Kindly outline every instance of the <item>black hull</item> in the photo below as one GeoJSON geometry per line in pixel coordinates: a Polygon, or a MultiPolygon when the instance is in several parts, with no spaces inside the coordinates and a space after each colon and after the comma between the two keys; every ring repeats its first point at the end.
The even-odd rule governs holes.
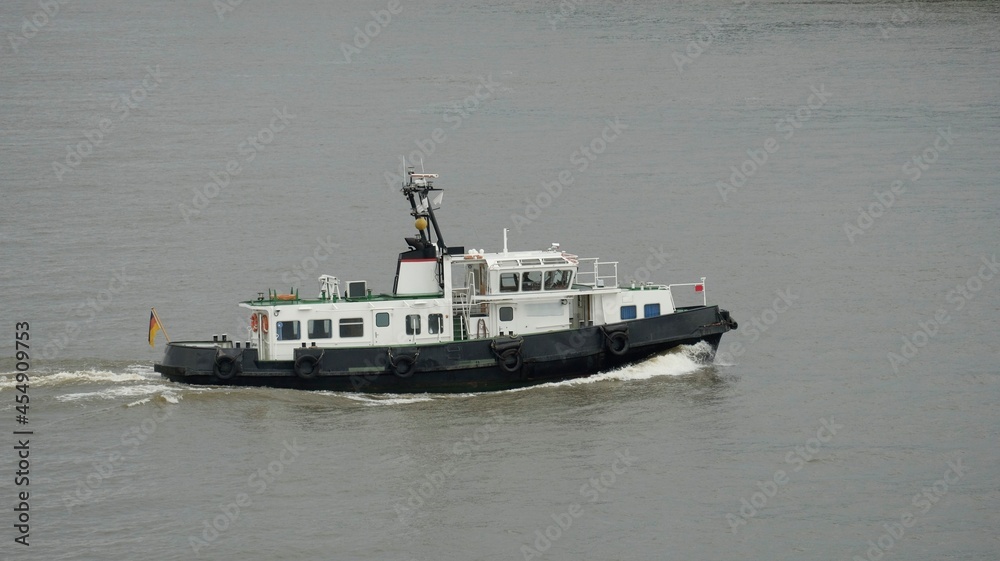
{"type": "Polygon", "coordinates": [[[516,338],[502,337],[411,346],[334,348],[302,348],[296,350],[296,361],[260,361],[254,348],[230,348],[228,343],[184,342],[168,343],[163,361],[155,365],[155,370],[171,381],[205,385],[257,386],[295,389],[382,393],[462,392],[502,390],[586,376],[643,360],[681,345],[692,345],[705,340],[715,352],[723,334],[736,326],[727,313],[716,306],[689,308],[666,316],[634,320],[612,325],[528,335],[516,338]]]}

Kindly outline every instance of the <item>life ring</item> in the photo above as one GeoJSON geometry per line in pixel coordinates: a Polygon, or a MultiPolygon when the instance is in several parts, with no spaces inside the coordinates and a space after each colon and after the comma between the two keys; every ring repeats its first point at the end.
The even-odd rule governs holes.
{"type": "Polygon", "coordinates": [[[621,356],[627,353],[630,347],[628,335],[625,331],[617,331],[607,336],[607,349],[613,354],[617,356],[621,356]]]}
{"type": "Polygon", "coordinates": [[[415,357],[408,355],[401,355],[394,358],[391,364],[394,372],[397,376],[405,378],[413,374],[414,371],[415,357]]]}
{"type": "Polygon", "coordinates": [[[218,379],[223,380],[227,380],[231,379],[241,372],[241,365],[235,358],[227,355],[219,355],[214,362],[213,372],[218,379]]]}
{"type": "Polygon", "coordinates": [[[254,333],[258,332],[259,326],[259,317],[257,314],[253,314],[251,317],[250,325],[251,329],[254,333]]]}
{"type": "Polygon", "coordinates": [[[523,364],[523,359],[519,347],[507,349],[500,353],[497,358],[499,366],[504,370],[508,372],[516,372],[520,370],[523,364]]]}
{"type": "Polygon", "coordinates": [[[302,355],[294,362],[294,370],[297,376],[306,379],[310,379],[316,376],[319,371],[318,362],[319,364],[319,357],[312,355],[302,355]]]}
{"type": "Polygon", "coordinates": [[[265,334],[269,333],[269,321],[267,315],[260,315],[260,325],[261,331],[265,334]]]}

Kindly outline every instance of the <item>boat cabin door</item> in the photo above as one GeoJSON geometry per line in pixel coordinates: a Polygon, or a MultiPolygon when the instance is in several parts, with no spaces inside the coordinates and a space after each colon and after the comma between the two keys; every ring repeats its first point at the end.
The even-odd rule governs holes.
{"type": "Polygon", "coordinates": [[[580,295],[575,298],[575,305],[573,317],[574,327],[582,327],[592,325],[593,321],[591,305],[592,295],[580,295]]]}
{"type": "Polygon", "coordinates": [[[392,336],[391,317],[391,312],[384,310],[373,310],[373,330],[374,336],[373,343],[376,345],[393,345],[397,343],[392,336]]]}

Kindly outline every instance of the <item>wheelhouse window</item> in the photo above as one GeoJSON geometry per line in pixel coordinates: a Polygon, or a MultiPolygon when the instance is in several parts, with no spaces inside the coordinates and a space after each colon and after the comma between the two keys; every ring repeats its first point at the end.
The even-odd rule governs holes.
{"type": "Polygon", "coordinates": [[[364,322],[363,318],[348,318],[339,320],[339,333],[341,338],[350,338],[363,337],[364,333],[364,322]]]}
{"type": "Polygon", "coordinates": [[[388,327],[390,324],[390,314],[387,312],[378,312],[375,316],[375,323],[376,327],[388,327]]]}
{"type": "Polygon", "coordinates": [[[443,330],[443,314],[429,314],[428,319],[428,332],[431,334],[440,334],[443,330]]]}
{"type": "Polygon", "coordinates": [[[500,273],[500,292],[517,292],[519,283],[519,273],[500,273]]]}
{"type": "Polygon", "coordinates": [[[280,321],[276,323],[276,336],[278,341],[293,340],[300,340],[300,321],[280,321]]]}
{"type": "Polygon", "coordinates": [[[542,282],[542,271],[527,271],[522,274],[522,291],[537,291],[541,290],[542,282]]]}
{"type": "Polygon", "coordinates": [[[545,276],[545,290],[564,290],[569,288],[572,271],[570,270],[556,270],[552,271],[546,271],[545,276]]]}
{"type": "Polygon", "coordinates": [[[644,309],[644,318],[656,317],[660,315],[660,303],[655,303],[653,304],[645,304],[644,309]]]}
{"type": "Polygon", "coordinates": [[[631,305],[627,306],[622,306],[620,309],[620,316],[622,320],[632,319],[636,319],[637,315],[637,309],[635,305],[631,305]]]}
{"type": "Polygon", "coordinates": [[[513,321],[513,307],[508,306],[504,306],[499,308],[499,317],[500,321],[513,321]]]}
{"type": "Polygon", "coordinates": [[[332,338],[332,320],[325,319],[323,320],[308,320],[308,337],[311,339],[325,339],[332,338]]]}
{"type": "Polygon", "coordinates": [[[405,319],[405,330],[407,335],[419,335],[421,332],[421,316],[418,314],[414,314],[412,315],[407,315],[405,319]]]}

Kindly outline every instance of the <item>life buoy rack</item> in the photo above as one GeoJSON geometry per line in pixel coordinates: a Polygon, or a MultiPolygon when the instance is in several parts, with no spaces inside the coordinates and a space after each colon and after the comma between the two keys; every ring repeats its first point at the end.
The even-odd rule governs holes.
{"type": "Polygon", "coordinates": [[[601,327],[606,339],[606,347],[611,354],[618,356],[623,356],[629,351],[630,347],[629,335],[627,326],[614,328],[605,326],[601,327]]]}
{"type": "Polygon", "coordinates": [[[213,372],[216,377],[221,380],[230,380],[242,371],[241,363],[234,357],[220,353],[215,359],[213,367],[213,372]]]}
{"type": "Polygon", "coordinates": [[[306,379],[310,379],[316,376],[319,372],[319,363],[320,357],[315,355],[301,355],[295,360],[294,367],[295,374],[301,378],[306,379]]]}

